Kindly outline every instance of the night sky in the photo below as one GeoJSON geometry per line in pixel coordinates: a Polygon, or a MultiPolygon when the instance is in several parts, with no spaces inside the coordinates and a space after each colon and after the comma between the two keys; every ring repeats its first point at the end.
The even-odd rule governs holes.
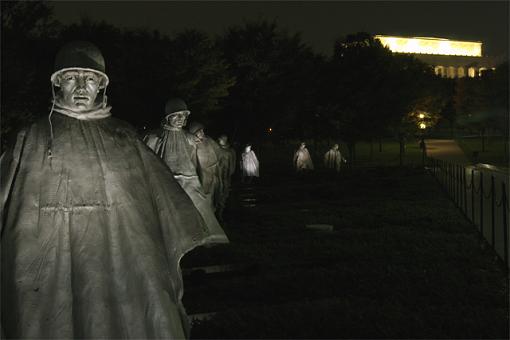
{"type": "Polygon", "coordinates": [[[57,19],[66,24],[79,21],[83,15],[96,20],[104,20],[118,27],[159,29],[162,33],[172,34],[186,28],[196,28],[207,32],[212,35],[221,34],[226,27],[258,19],[276,20],[279,26],[293,33],[301,32],[303,39],[318,52],[331,54],[334,40],[342,35],[363,31],[375,34],[383,34],[409,36],[425,36],[478,41],[483,41],[484,54],[493,56],[508,55],[509,6],[507,0],[491,2],[487,1],[422,1],[359,1],[355,2],[341,1],[289,1],[285,2],[269,1],[205,1],[162,1],[152,2],[130,1],[115,1],[85,2],[81,1],[51,2],[55,10],[54,14],[57,19]]]}

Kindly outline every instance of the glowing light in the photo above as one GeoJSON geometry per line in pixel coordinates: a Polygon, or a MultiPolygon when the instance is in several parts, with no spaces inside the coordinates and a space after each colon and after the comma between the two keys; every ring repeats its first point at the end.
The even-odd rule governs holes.
{"type": "Polygon", "coordinates": [[[420,115],[419,113],[419,118],[422,119],[426,116],[422,113],[420,115]]]}
{"type": "Polygon", "coordinates": [[[476,72],[474,67],[470,67],[468,70],[468,76],[472,78],[476,76],[475,72],[476,72]]]}
{"type": "Polygon", "coordinates": [[[272,132],[272,128],[268,128],[268,132],[271,133],[272,132]]]}
{"type": "Polygon", "coordinates": [[[380,40],[383,45],[389,48],[392,52],[401,53],[429,54],[440,55],[452,55],[465,56],[482,57],[482,42],[458,41],[446,39],[426,37],[415,37],[409,38],[393,36],[376,35],[375,38],[380,40]]]}
{"type": "Polygon", "coordinates": [[[426,129],[426,124],[422,122],[419,124],[419,128],[422,129],[426,129]]]}

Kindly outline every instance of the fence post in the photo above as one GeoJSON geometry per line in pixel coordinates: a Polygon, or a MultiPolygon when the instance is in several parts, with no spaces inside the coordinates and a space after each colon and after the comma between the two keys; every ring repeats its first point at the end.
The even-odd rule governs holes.
{"type": "Polygon", "coordinates": [[[450,166],[450,184],[451,190],[450,189],[450,194],[455,200],[455,166],[456,165],[452,164],[450,166]]]}
{"type": "Polygon", "coordinates": [[[451,196],[452,192],[452,181],[451,176],[452,178],[451,164],[449,163],[447,163],[448,183],[448,192],[451,196]]]}
{"type": "Polygon", "coordinates": [[[449,176],[448,175],[449,185],[449,192],[450,196],[454,196],[452,195],[453,191],[453,187],[452,172],[452,164],[448,163],[449,172],[448,170],[449,176]]]}
{"type": "Polygon", "coordinates": [[[454,199],[455,204],[457,204],[457,166],[456,164],[452,164],[453,168],[453,195],[452,195],[454,199]]]}
{"type": "Polygon", "coordinates": [[[495,188],[494,175],[491,175],[491,219],[492,223],[491,234],[491,239],[493,248],[495,248],[495,188]]]}
{"type": "Polygon", "coordinates": [[[457,206],[459,207],[463,206],[462,205],[460,197],[460,192],[461,194],[460,187],[460,164],[457,164],[457,172],[456,170],[457,178],[457,206]]]}
{"type": "Polygon", "coordinates": [[[449,192],[449,188],[448,173],[449,175],[448,168],[448,163],[444,162],[445,174],[445,188],[446,192],[449,192]]]}
{"type": "Polygon", "coordinates": [[[442,160],[440,161],[441,167],[441,180],[443,188],[444,190],[446,187],[446,171],[444,165],[444,161],[442,160]]]}
{"type": "Polygon", "coordinates": [[[447,193],[448,191],[448,167],[446,162],[444,161],[443,160],[444,176],[444,188],[447,193]]]}
{"type": "Polygon", "coordinates": [[[444,171],[443,180],[443,187],[447,193],[448,190],[448,186],[447,175],[448,175],[447,170],[447,165],[443,159],[442,163],[443,173],[444,171]]]}
{"type": "Polygon", "coordinates": [[[472,169],[471,172],[471,216],[472,216],[471,220],[474,224],[475,221],[474,206],[474,169],[472,169]]]}
{"type": "Polygon", "coordinates": [[[502,194],[501,203],[503,214],[503,226],[504,248],[504,252],[505,262],[508,266],[509,262],[508,253],[508,231],[507,210],[507,198],[505,182],[502,182],[502,194]]]}
{"type": "Polygon", "coordinates": [[[466,170],[464,166],[462,166],[462,174],[463,192],[463,197],[464,211],[466,215],[467,213],[467,197],[466,178],[466,170]]]}
{"type": "Polygon", "coordinates": [[[440,160],[438,160],[438,177],[439,181],[443,186],[443,172],[442,161],[440,160]]]}
{"type": "Polygon", "coordinates": [[[480,190],[480,232],[483,238],[484,235],[483,230],[483,219],[484,221],[483,207],[484,194],[483,185],[483,172],[480,171],[479,177],[480,179],[479,192],[480,190]]]}

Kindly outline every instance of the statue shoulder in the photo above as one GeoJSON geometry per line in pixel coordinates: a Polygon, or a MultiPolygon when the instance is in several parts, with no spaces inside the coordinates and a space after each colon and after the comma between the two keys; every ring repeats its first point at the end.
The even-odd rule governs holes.
{"type": "Polygon", "coordinates": [[[224,151],[223,147],[222,149],[218,142],[216,142],[213,138],[207,137],[207,139],[211,146],[214,150],[215,152],[220,153],[224,152],[224,151]]]}
{"type": "Polygon", "coordinates": [[[147,138],[152,138],[150,139],[158,138],[162,138],[163,136],[164,130],[160,128],[156,129],[153,129],[146,132],[143,137],[144,141],[147,138]]]}
{"type": "Polygon", "coordinates": [[[197,143],[196,142],[193,134],[192,134],[188,131],[183,129],[182,131],[186,139],[189,143],[191,145],[196,146],[197,143]]]}
{"type": "Polygon", "coordinates": [[[140,137],[137,131],[133,125],[128,122],[114,117],[109,117],[111,118],[106,118],[110,120],[110,122],[109,123],[112,129],[113,127],[116,133],[120,133],[130,138],[132,138],[139,139],[140,137]]]}
{"type": "Polygon", "coordinates": [[[163,129],[154,129],[145,134],[142,139],[145,144],[154,151],[158,151],[158,146],[160,142],[162,139],[163,133],[163,129]]]}

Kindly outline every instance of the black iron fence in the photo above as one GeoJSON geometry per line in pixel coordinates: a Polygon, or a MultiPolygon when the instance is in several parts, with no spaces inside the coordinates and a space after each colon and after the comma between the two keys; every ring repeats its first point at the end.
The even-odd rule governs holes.
{"type": "Polygon", "coordinates": [[[429,158],[427,163],[432,173],[457,205],[463,212],[477,227],[482,237],[484,237],[501,259],[510,267],[509,256],[509,237],[508,214],[510,210],[508,199],[508,184],[509,180],[508,173],[487,167],[479,166],[467,166],[436,159],[429,158]]]}

